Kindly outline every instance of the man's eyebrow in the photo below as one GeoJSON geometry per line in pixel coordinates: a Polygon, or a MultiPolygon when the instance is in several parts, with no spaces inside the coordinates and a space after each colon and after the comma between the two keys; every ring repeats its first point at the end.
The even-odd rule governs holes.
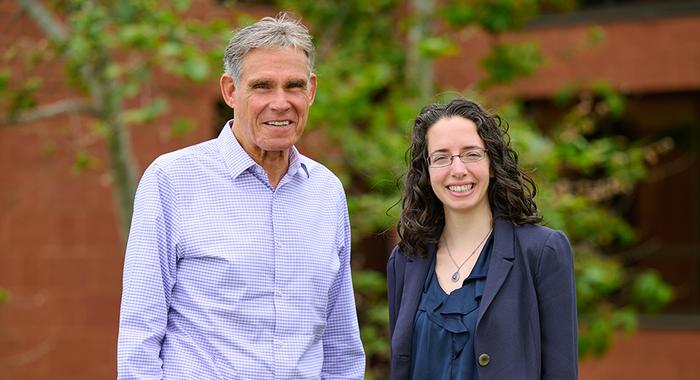
{"type": "Polygon", "coordinates": [[[250,88],[254,88],[262,86],[267,86],[271,85],[272,81],[268,79],[256,79],[248,83],[248,87],[250,88]]]}
{"type": "Polygon", "coordinates": [[[295,79],[287,82],[285,86],[287,88],[306,88],[307,84],[308,83],[306,79],[295,79]]]}

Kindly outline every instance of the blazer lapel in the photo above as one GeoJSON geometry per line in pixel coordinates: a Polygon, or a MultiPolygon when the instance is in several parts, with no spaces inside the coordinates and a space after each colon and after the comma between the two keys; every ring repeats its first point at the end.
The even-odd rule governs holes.
{"type": "Polygon", "coordinates": [[[503,284],[513,265],[514,253],[514,229],[511,221],[503,218],[496,218],[494,222],[494,244],[482,300],[480,305],[479,316],[477,322],[477,326],[503,284]]]}
{"type": "Polygon", "coordinates": [[[404,276],[401,304],[394,332],[395,343],[394,347],[402,349],[399,355],[411,355],[411,349],[415,316],[420,299],[430,263],[430,259],[435,253],[436,246],[432,245],[428,247],[428,257],[417,257],[407,258],[404,276]]]}

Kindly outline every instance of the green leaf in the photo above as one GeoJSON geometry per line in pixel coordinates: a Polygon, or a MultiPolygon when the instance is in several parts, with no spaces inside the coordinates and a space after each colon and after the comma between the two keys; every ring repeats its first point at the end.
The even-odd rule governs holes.
{"type": "Polygon", "coordinates": [[[428,57],[432,58],[436,58],[450,56],[457,54],[458,50],[457,46],[449,39],[445,37],[428,37],[420,42],[418,46],[420,53],[428,57]]]}
{"type": "Polygon", "coordinates": [[[10,299],[10,292],[3,288],[0,288],[0,304],[8,302],[10,299]]]}
{"type": "Polygon", "coordinates": [[[500,33],[508,30],[521,28],[528,21],[534,18],[538,13],[539,8],[537,0],[487,0],[466,2],[457,0],[453,0],[448,2],[443,13],[448,22],[454,26],[460,27],[469,24],[476,24],[480,26],[490,33],[500,33]]]}
{"type": "Polygon", "coordinates": [[[384,276],[380,273],[372,270],[364,270],[359,272],[355,272],[353,275],[353,283],[356,290],[360,292],[377,293],[382,293],[386,291],[386,280],[384,276]]]}
{"type": "Polygon", "coordinates": [[[207,78],[210,72],[210,68],[209,63],[205,58],[200,55],[194,54],[189,54],[183,64],[183,73],[188,77],[193,80],[197,81],[201,81],[207,78]]]}
{"type": "Polygon", "coordinates": [[[168,41],[160,46],[159,53],[164,57],[172,57],[181,54],[182,50],[182,43],[173,41],[168,41]]]}
{"type": "Polygon", "coordinates": [[[487,73],[487,77],[480,81],[480,86],[485,87],[497,84],[508,84],[521,77],[532,75],[541,64],[543,59],[537,44],[533,42],[519,44],[499,44],[494,47],[489,55],[481,61],[481,65],[487,73]]]}
{"type": "Polygon", "coordinates": [[[611,318],[611,322],[614,327],[618,329],[622,329],[625,333],[630,333],[636,330],[638,326],[637,315],[636,311],[631,307],[624,307],[613,312],[611,318]]]}
{"type": "Polygon", "coordinates": [[[9,79],[11,75],[11,71],[10,70],[6,68],[2,68],[1,70],[0,68],[0,99],[4,96],[7,90],[8,89],[9,79]]]}
{"type": "Polygon", "coordinates": [[[647,270],[641,274],[635,279],[633,287],[633,296],[635,301],[641,306],[643,310],[649,313],[654,313],[658,312],[672,300],[673,296],[672,288],[665,283],[663,281],[657,272],[652,270],[647,270]]]}
{"type": "Polygon", "coordinates": [[[176,138],[181,137],[194,130],[195,126],[192,120],[184,118],[177,118],[171,125],[171,137],[176,138]]]}
{"type": "Polygon", "coordinates": [[[609,317],[609,312],[602,311],[594,315],[592,315],[580,322],[581,327],[579,337],[579,351],[580,355],[584,355],[588,353],[592,353],[599,356],[603,354],[609,347],[611,342],[614,329],[613,321],[609,317]]]}
{"type": "Polygon", "coordinates": [[[124,120],[128,123],[143,123],[152,122],[158,116],[167,111],[168,105],[167,101],[163,98],[157,98],[151,103],[139,108],[129,110],[124,112],[124,120]]]}
{"type": "Polygon", "coordinates": [[[189,9],[190,5],[190,0],[173,0],[173,4],[178,12],[184,12],[189,9]]]}
{"type": "Polygon", "coordinates": [[[596,25],[588,29],[587,39],[590,45],[597,45],[602,43],[605,41],[606,35],[605,30],[601,27],[596,25]]]}
{"type": "Polygon", "coordinates": [[[96,169],[98,162],[97,158],[93,155],[86,151],[81,150],[76,153],[74,157],[73,168],[76,172],[81,173],[90,170],[96,169]]]}

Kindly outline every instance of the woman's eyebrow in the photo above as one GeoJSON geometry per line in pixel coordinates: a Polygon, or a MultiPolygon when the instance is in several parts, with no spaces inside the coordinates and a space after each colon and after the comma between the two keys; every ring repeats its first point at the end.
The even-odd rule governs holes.
{"type": "MultiPolygon", "coordinates": [[[[468,145],[461,148],[460,147],[460,152],[476,149],[486,149],[482,147],[477,145],[468,145]]],[[[430,153],[431,155],[435,153],[442,153],[444,152],[449,154],[450,150],[446,148],[440,148],[442,149],[437,149],[433,151],[430,153]]]]}

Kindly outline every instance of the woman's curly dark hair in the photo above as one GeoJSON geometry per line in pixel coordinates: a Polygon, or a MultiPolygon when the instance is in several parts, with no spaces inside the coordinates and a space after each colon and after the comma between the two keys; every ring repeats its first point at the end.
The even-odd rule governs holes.
{"type": "Polygon", "coordinates": [[[488,189],[488,200],[495,217],[505,217],[517,224],[537,223],[541,221],[534,199],[536,192],[535,182],[518,166],[518,154],[511,148],[507,125],[498,115],[492,115],[480,107],[477,103],[464,99],[455,99],[447,104],[432,104],[422,109],[414,123],[411,146],[406,154],[408,167],[401,202],[402,209],[397,229],[400,240],[399,245],[403,253],[410,256],[427,254],[425,243],[437,243],[438,234],[444,226],[444,206],[431,189],[427,152],[427,132],[438,120],[458,116],[470,120],[476,124],[478,134],[485,144],[489,160],[492,177],[488,189]]]}

